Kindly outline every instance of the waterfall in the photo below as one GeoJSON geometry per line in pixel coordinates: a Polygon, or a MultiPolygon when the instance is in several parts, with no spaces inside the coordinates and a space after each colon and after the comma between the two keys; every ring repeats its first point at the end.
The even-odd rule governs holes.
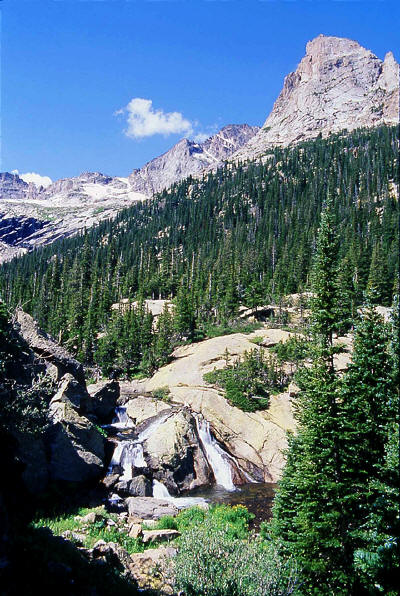
{"type": "Polygon", "coordinates": [[[115,410],[115,416],[112,421],[111,425],[104,425],[113,427],[117,429],[129,429],[135,427],[133,422],[128,415],[125,407],[117,407],[115,410]]]}
{"type": "Polygon", "coordinates": [[[129,441],[122,441],[118,443],[113,455],[108,472],[110,475],[114,466],[120,466],[124,470],[120,480],[127,481],[133,478],[132,469],[134,467],[146,467],[146,463],[144,459],[143,448],[140,443],[129,441]]]}
{"type": "Polygon", "coordinates": [[[160,499],[166,499],[171,498],[171,496],[167,488],[167,487],[157,480],[153,480],[153,497],[160,499]]]}
{"type": "Polygon", "coordinates": [[[156,498],[169,501],[175,505],[179,509],[185,508],[191,506],[207,507],[207,503],[205,499],[201,497],[173,497],[169,492],[166,486],[157,480],[153,480],[153,497],[156,498]]]}
{"type": "Polygon", "coordinates": [[[217,485],[223,486],[226,490],[232,491],[237,490],[232,479],[232,472],[228,456],[211,435],[209,422],[204,419],[199,419],[196,415],[196,424],[199,437],[209,463],[213,471],[217,485]]]}
{"type": "MultiPolygon", "coordinates": [[[[126,481],[133,478],[132,467],[142,468],[147,466],[144,456],[143,446],[143,442],[151,436],[156,430],[166,419],[169,415],[169,410],[152,422],[138,435],[137,439],[131,440],[123,440],[119,441],[114,451],[107,474],[111,474],[114,466],[119,466],[124,470],[120,480],[126,481]]],[[[126,412],[126,408],[120,407],[115,409],[116,416],[111,426],[123,429],[132,428],[134,425],[126,412]]]]}

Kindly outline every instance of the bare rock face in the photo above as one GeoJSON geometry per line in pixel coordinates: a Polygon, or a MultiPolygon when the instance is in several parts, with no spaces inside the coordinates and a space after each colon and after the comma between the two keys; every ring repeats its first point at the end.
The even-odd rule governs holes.
{"type": "Polygon", "coordinates": [[[133,171],[129,178],[132,190],[150,195],[160,191],[189,176],[196,176],[211,167],[216,167],[251,139],[259,129],[243,123],[243,125],[228,125],[202,143],[198,143],[184,138],[164,154],[152,160],[140,169],[133,171]]]}
{"type": "Polygon", "coordinates": [[[57,180],[46,188],[38,187],[31,183],[27,183],[16,174],[5,172],[0,174],[0,263],[20,255],[36,246],[49,244],[59,238],[71,236],[84,228],[88,228],[105,219],[113,218],[122,209],[150,197],[154,194],[191,175],[197,176],[211,167],[216,167],[241,147],[258,131],[258,127],[243,125],[228,125],[201,144],[184,138],[166,153],[152,160],[140,169],[134,171],[128,178],[108,176],[98,172],[85,172],[75,177],[57,180]]]}
{"type": "Polygon", "coordinates": [[[16,311],[16,326],[19,333],[37,357],[42,359],[46,364],[55,378],[55,380],[59,380],[64,374],[69,373],[81,384],[85,386],[84,367],[68,353],[65,349],[55,342],[55,340],[42,330],[39,327],[37,323],[30,315],[20,309],[16,311]]]}
{"type": "Polygon", "coordinates": [[[88,228],[106,218],[113,218],[119,211],[135,202],[145,200],[147,196],[132,190],[127,178],[107,176],[97,172],[85,172],[78,176],[58,180],[45,188],[26,183],[18,175],[5,172],[0,174],[0,262],[8,260],[29,250],[35,246],[48,244],[59,238],[71,236],[84,228],[88,228]]]}
{"type": "Polygon", "coordinates": [[[19,333],[37,357],[43,359],[51,373],[55,376],[55,380],[59,380],[64,374],[69,373],[83,385],[85,382],[83,366],[76,360],[50,336],[40,328],[37,323],[30,315],[19,309],[16,312],[16,324],[19,333]]]}
{"type": "Polygon", "coordinates": [[[145,452],[149,466],[153,471],[154,477],[162,481],[170,491],[178,494],[182,491],[191,490],[197,487],[207,485],[213,481],[213,475],[207,460],[200,445],[196,430],[194,418],[188,410],[183,409],[168,417],[145,442],[145,452]]]}
{"type": "MultiPolygon", "coordinates": [[[[221,390],[208,384],[203,377],[205,373],[225,366],[225,353],[227,349],[232,359],[255,347],[250,340],[255,336],[260,337],[272,343],[287,339],[291,335],[285,331],[265,327],[250,335],[236,334],[209,339],[198,343],[178,347],[174,353],[174,360],[157,371],[151,379],[144,381],[146,391],[152,391],[158,387],[165,386],[169,388],[174,403],[188,404],[193,412],[200,414],[209,422],[214,435],[219,442],[235,459],[241,470],[245,471],[248,475],[258,481],[275,482],[280,478],[285,461],[283,452],[287,447],[286,431],[295,429],[290,397],[287,393],[271,396],[269,410],[251,413],[244,412],[228,403],[221,390]]],[[[167,420],[161,435],[154,437],[154,443],[149,443],[149,451],[159,455],[160,461],[169,457],[167,445],[170,440],[171,431],[168,427],[167,420]]],[[[165,475],[162,481],[168,484],[165,475]]]]}
{"type": "Polygon", "coordinates": [[[233,159],[252,159],[265,152],[269,147],[279,145],[285,146],[297,142],[314,138],[321,134],[325,137],[330,133],[362,127],[370,127],[386,124],[397,124],[399,120],[399,67],[392,53],[388,53],[383,61],[355,41],[343,38],[320,35],[306,45],[306,54],[295,71],[289,74],[285,79],[283,88],[274,105],[273,110],[260,130],[241,150],[234,154],[233,159]]]}
{"type": "Polygon", "coordinates": [[[78,413],[64,391],[55,395],[50,402],[49,415],[52,425],[48,437],[50,456],[49,467],[51,479],[71,482],[85,482],[99,477],[104,469],[104,442],[103,438],[92,422],[78,413]]]}

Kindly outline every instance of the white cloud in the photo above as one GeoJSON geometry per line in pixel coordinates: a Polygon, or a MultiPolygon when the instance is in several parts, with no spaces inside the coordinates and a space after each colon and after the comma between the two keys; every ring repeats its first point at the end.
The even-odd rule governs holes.
{"type": "Polygon", "coordinates": [[[18,174],[21,179],[28,183],[33,183],[38,187],[42,186],[46,188],[52,183],[52,179],[47,176],[42,176],[39,174],[32,172],[25,173],[23,174],[19,174],[18,170],[13,170],[12,174],[13,173],[18,174]]]}
{"type": "Polygon", "coordinates": [[[124,132],[128,137],[135,138],[140,138],[152,136],[158,134],[168,135],[173,134],[181,134],[187,136],[193,135],[194,129],[194,123],[185,118],[180,112],[172,112],[166,113],[162,110],[155,110],[152,104],[152,100],[141,98],[133,98],[126,107],[115,112],[115,115],[127,114],[127,127],[124,132]]]}
{"type": "Polygon", "coordinates": [[[210,136],[210,134],[206,133],[198,132],[193,138],[193,140],[199,143],[201,143],[208,139],[210,136]]]}

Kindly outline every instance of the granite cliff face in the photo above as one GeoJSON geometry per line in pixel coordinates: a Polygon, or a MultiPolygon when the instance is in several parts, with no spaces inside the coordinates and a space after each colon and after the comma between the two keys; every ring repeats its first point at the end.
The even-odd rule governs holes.
{"type": "Polygon", "coordinates": [[[306,45],[306,54],[296,69],[285,78],[283,88],[275,103],[272,111],[258,133],[240,150],[234,154],[233,159],[252,159],[266,152],[269,147],[278,145],[282,146],[317,137],[320,133],[324,137],[331,133],[363,127],[372,127],[384,124],[397,124],[399,120],[399,66],[390,51],[383,61],[355,41],[343,38],[320,35],[306,45]]]}
{"type": "Polygon", "coordinates": [[[152,160],[140,169],[133,171],[129,178],[132,189],[150,195],[160,191],[189,176],[199,175],[207,169],[217,167],[231,155],[250,140],[258,132],[259,128],[245,124],[241,125],[228,125],[202,143],[198,143],[184,138],[162,155],[152,160]]]}

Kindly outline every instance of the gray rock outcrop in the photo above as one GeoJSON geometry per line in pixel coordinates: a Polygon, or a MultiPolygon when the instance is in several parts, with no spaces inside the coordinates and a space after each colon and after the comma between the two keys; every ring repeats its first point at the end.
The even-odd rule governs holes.
{"type": "Polygon", "coordinates": [[[132,189],[150,195],[160,191],[185,178],[201,174],[205,169],[217,167],[231,155],[251,139],[259,129],[245,124],[240,125],[230,125],[226,126],[203,142],[198,143],[187,139],[182,139],[167,152],[144,165],[141,169],[134,170],[129,178],[132,189]]]}
{"type": "Polygon", "coordinates": [[[90,420],[78,413],[71,402],[64,393],[59,393],[50,401],[49,415],[52,422],[52,426],[48,433],[50,456],[49,467],[50,475],[53,480],[72,482],[85,482],[101,476],[104,469],[104,441],[102,436],[90,420]]]}
{"type": "Polygon", "coordinates": [[[130,516],[136,517],[144,520],[159,519],[166,515],[170,515],[174,516],[179,513],[179,509],[174,505],[171,502],[160,499],[156,499],[151,497],[131,497],[125,500],[128,510],[130,516]]]}
{"type": "Polygon", "coordinates": [[[61,237],[68,237],[105,219],[113,218],[122,209],[150,197],[155,193],[190,175],[199,175],[206,169],[220,165],[225,159],[250,139],[259,128],[246,125],[229,125],[202,143],[183,139],[162,156],[156,158],[131,174],[129,178],[108,176],[98,172],[85,172],[75,177],[57,180],[45,188],[38,188],[32,183],[28,184],[17,175],[6,172],[0,174],[0,262],[8,260],[36,246],[48,244],[61,237]]]}
{"type": "Polygon", "coordinates": [[[320,134],[324,137],[331,133],[363,127],[372,127],[384,124],[395,125],[399,123],[399,66],[390,51],[383,61],[355,41],[337,37],[320,35],[306,45],[306,54],[295,71],[286,76],[282,90],[275,103],[272,111],[258,133],[241,149],[232,156],[232,160],[254,159],[266,152],[268,148],[278,145],[286,146],[292,143],[314,138],[320,134]]]}
{"type": "Polygon", "coordinates": [[[87,389],[90,396],[86,406],[89,413],[94,414],[100,423],[105,424],[110,422],[113,417],[117,402],[120,396],[120,388],[119,384],[116,380],[112,380],[105,383],[89,385],[87,389]]]}
{"type": "Polygon", "coordinates": [[[15,321],[18,332],[37,357],[43,360],[52,376],[58,381],[64,374],[69,373],[80,383],[85,384],[84,370],[82,365],[75,359],[49,335],[39,328],[38,324],[31,316],[20,309],[17,309],[15,317],[15,321]]]}
{"type": "Polygon", "coordinates": [[[161,481],[171,492],[177,493],[213,483],[213,474],[201,447],[195,425],[195,421],[189,410],[183,409],[168,417],[145,442],[145,452],[148,464],[156,479],[161,481]]]}

